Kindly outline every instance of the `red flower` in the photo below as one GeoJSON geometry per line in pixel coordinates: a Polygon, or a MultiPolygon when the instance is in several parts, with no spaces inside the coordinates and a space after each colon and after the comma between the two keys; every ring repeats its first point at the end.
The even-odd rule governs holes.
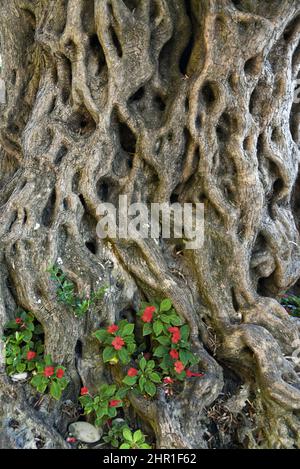
{"type": "Polygon", "coordinates": [[[23,323],[23,320],[19,317],[15,319],[15,323],[19,325],[23,323]]]}
{"type": "Polygon", "coordinates": [[[112,341],[112,345],[115,349],[116,350],[121,350],[122,348],[125,344],[124,340],[119,336],[116,336],[114,340],[112,341]]]}
{"type": "Polygon", "coordinates": [[[113,324],[114,325],[110,325],[107,329],[107,331],[109,334],[113,334],[120,328],[117,325],[113,324]]]}
{"type": "Polygon", "coordinates": [[[28,361],[33,360],[36,356],[37,355],[36,352],[32,351],[28,351],[26,357],[28,361]]]}
{"type": "Polygon", "coordinates": [[[80,392],[81,396],[83,396],[89,394],[89,392],[88,388],[84,386],[85,387],[82,387],[80,392]]]}
{"type": "Polygon", "coordinates": [[[168,330],[172,335],[172,337],[171,339],[172,343],[177,344],[179,342],[181,337],[180,330],[178,327],[172,327],[168,328],[168,330]]]}
{"type": "Polygon", "coordinates": [[[178,359],[179,358],[179,354],[177,350],[173,349],[171,349],[171,351],[169,353],[170,357],[174,359],[178,359]]]}
{"type": "Polygon", "coordinates": [[[146,307],[144,311],[142,316],[141,317],[142,321],[146,323],[150,323],[151,322],[153,318],[153,314],[156,310],[157,309],[153,306],[148,306],[150,307],[146,307]]]}
{"type": "Polygon", "coordinates": [[[166,384],[170,384],[174,383],[174,380],[170,377],[165,377],[163,380],[164,383],[166,384]]]}
{"type": "Polygon", "coordinates": [[[205,374],[201,373],[195,373],[188,369],[187,371],[186,369],[186,375],[188,378],[193,377],[201,377],[205,374]]]}
{"type": "Polygon", "coordinates": [[[62,368],[58,368],[56,372],[57,379],[58,377],[59,379],[63,377],[64,375],[64,370],[62,368]]]}
{"type": "Polygon", "coordinates": [[[128,376],[133,377],[137,376],[138,372],[138,370],[132,367],[132,368],[129,369],[127,373],[128,376]]]}
{"type": "Polygon", "coordinates": [[[46,366],[44,370],[44,376],[49,377],[51,377],[54,373],[54,367],[52,366],[46,366]]]}
{"type": "Polygon", "coordinates": [[[179,374],[184,370],[184,366],[182,362],[180,361],[176,361],[174,365],[174,367],[175,371],[179,374]]]}
{"type": "Polygon", "coordinates": [[[120,400],[112,400],[110,401],[109,402],[109,407],[115,407],[119,405],[119,403],[120,405],[122,401],[120,400]]]}
{"type": "Polygon", "coordinates": [[[77,441],[75,437],[68,437],[66,441],[69,443],[75,443],[77,441]]]}

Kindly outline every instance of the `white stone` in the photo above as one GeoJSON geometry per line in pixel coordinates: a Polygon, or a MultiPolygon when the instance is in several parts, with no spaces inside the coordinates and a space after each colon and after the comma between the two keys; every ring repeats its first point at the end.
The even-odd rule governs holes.
{"type": "Polygon", "coordinates": [[[85,443],[95,443],[101,439],[102,433],[103,433],[101,429],[97,428],[89,423],[87,422],[83,422],[79,421],[79,422],[72,423],[69,427],[69,432],[77,439],[85,443]]]}
{"type": "Polygon", "coordinates": [[[12,381],[16,382],[20,382],[26,380],[28,376],[28,373],[26,372],[22,373],[19,373],[11,375],[11,377],[12,381]]]}

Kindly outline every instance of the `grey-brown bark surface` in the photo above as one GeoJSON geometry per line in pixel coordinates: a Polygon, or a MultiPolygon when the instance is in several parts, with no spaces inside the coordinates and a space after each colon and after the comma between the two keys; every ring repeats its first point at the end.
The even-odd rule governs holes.
{"type": "MultiPolygon", "coordinates": [[[[299,205],[297,201],[299,146],[299,104],[293,104],[293,94],[300,67],[300,5],[298,0],[135,0],[0,0],[0,32],[8,103],[1,106],[0,149],[1,153],[0,220],[1,246],[0,320],[2,326],[19,306],[33,312],[45,329],[47,351],[66,366],[73,382],[63,399],[76,401],[81,382],[93,389],[106,379],[97,344],[89,337],[99,322],[134,316],[141,297],[170,297],[178,312],[190,323],[194,350],[199,356],[205,377],[186,384],[182,395],[167,401],[164,393],[150,405],[131,398],[139,419],[152,426],[158,447],[299,447],[300,373],[286,357],[292,354],[298,334],[296,326],[274,298],[299,279],[299,205]],[[100,201],[117,203],[118,194],[127,194],[130,202],[205,202],[205,241],[202,250],[182,251],[178,242],[118,240],[102,241],[96,238],[97,210],[100,201]],[[111,286],[101,309],[91,310],[84,320],[77,319],[53,298],[54,290],[45,269],[61,257],[67,274],[77,283],[79,291],[89,292],[104,282],[111,286]]],[[[72,421],[61,403],[35,410],[22,387],[10,384],[3,368],[0,380],[2,446],[25,447],[30,433],[43,442],[44,447],[63,447],[67,422],[72,421]],[[20,422],[17,430],[10,423],[12,417],[20,422]]]]}

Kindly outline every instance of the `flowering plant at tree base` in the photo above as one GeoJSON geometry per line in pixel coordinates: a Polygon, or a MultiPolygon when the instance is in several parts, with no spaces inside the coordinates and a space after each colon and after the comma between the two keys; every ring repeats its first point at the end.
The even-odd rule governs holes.
{"type": "Polygon", "coordinates": [[[44,347],[43,344],[43,330],[40,324],[36,321],[34,316],[29,312],[24,311],[14,320],[10,321],[5,325],[3,341],[5,342],[5,354],[6,372],[10,375],[17,373],[22,373],[26,371],[30,372],[35,369],[37,362],[42,360],[44,347]]]}
{"type": "Polygon", "coordinates": [[[122,320],[116,325],[111,325],[104,329],[97,330],[93,335],[98,339],[104,348],[103,353],[103,359],[104,363],[117,364],[119,361],[123,364],[128,364],[131,356],[136,351],[136,346],[134,334],[134,330],[135,326],[126,320],[122,320]]]}
{"type": "Polygon", "coordinates": [[[51,396],[56,400],[60,400],[63,390],[68,386],[68,381],[65,376],[65,368],[61,366],[55,366],[52,362],[51,356],[47,355],[43,363],[37,363],[37,370],[32,378],[30,382],[32,386],[36,388],[38,392],[42,393],[42,394],[49,390],[51,396]]]}
{"type": "Polygon", "coordinates": [[[101,426],[105,424],[109,419],[116,417],[118,408],[123,407],[123,400],[126,394],[126,390],[122,389],[123,388],[117,389],[116,385],[103,384],[99,389],[98,393],[94,398],[89,394],[85,392],[79,397],[79,401],[84,409],[84,413],[88,415],[94,412],[96,417],[95,422],[95,426],[101,426]]]}

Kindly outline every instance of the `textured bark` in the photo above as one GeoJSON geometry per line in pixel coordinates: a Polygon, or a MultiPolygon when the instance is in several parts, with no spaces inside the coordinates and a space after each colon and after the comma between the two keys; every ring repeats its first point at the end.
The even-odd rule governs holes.
{"type": "MultiPolygon", "coordinates": [[[[1,105],[1,184],[0,188],[1,284],[0,320],[2,326],[19,306],[33,312],[45,329],[47,350],[56,361],[64,363],[73,381],[64,399],[76,401],[81,382],[94,389],[108,377],[101,362],[97,344],[89,337],[97,324],[125,317],[134,318],[141,297],[170,297],[180,315],[191,325],[193,350],[198,354],[205,377],[186,384],[183,393],[168,401],[163,393],[151,404],[132,396],[131,401],[139,419],[154,430],[157,447],[178,448],[233,447],[300,447],[300,387],[299,372],[288,358],[299,335],[294,323],[275,299],[300,277],[298,174],[299,146],[299,104],[293,104],[293,93],[300,66],[300,5],[298,0],[167,0],[0,0],[1,36],[4,73],[7,89],[7,105],[1,105]],[[102,241],[96,238],[97,210],[100,201],[117,203],[118,194],[127,194],[130,202],[205,202],[205,241],[202,250],[184,251],[176,240],[116,240],[102,241]],[[59,257],[63,258],[64,268],[82,291],[94,290],[99,282],[111,285],[100,312],[96,308],[80,321],[53,298],[55,293],[45,269],[59,257]]],[[[34,409],[21,385],[11,385],[3,370],[0,378],[2,447],[27,447],[31,432],[44,447],[64,447],[65,428],[72,417],[64,411],[65,402],[34,409]],[[18,419],[18,428],[11,424],[11,418],[18,419]]]]}

